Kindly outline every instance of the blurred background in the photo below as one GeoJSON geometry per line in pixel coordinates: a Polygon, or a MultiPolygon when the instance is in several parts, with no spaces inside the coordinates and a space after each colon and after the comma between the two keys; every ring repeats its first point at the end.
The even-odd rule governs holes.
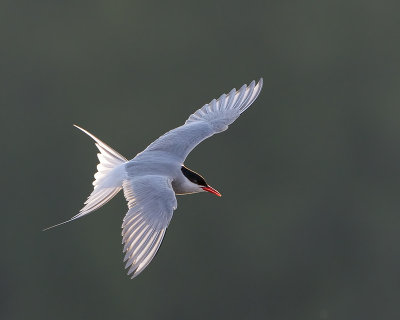
{"type": "Polygon", "coordinates": [[[392,319],[400,317],[400,230],[400,80],[399,3],[395,1],[193,1],[4,1],[0,2],[1,69],[2,211],[1,235],[3,261],[0,266],[0,319],[25,319],[392,319]],[[263,76],[265,85],[259,99],[224,133],[210,138],[193,151],[184,164],[201,174],[224,195],[220,198],[207,194],[178,197],[178,207],[158,255],[139,277],[131,281],[124,270],[120,227],[127,208],[122,194],[90,216],[44,233],[41,229],[75,216],[91,191],[97,151],[92,140],[71,126],[75,123],[85,128],[130,159],[161,134],[183,123],[192,112],[219,95],[263,76]]]}

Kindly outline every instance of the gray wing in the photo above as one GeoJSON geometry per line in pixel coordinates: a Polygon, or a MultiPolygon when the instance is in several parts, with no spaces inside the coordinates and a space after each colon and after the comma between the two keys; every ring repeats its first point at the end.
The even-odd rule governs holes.
{"type": "Polygon", "coordinates": [[[240,90],[232,89],[229,94],[223,94],[217,99],[213,100],[199,109],[188,118],[185,124],[168,132],[159,138],[147,147],[144,151],[161,151],[169,153],[183,163],[188,154],[201,142],[205,139],[215,134],[226,130],[230,124],[234,122],[254,101],[258,96],[261,90],[263,83],[262,77],[257,84],[253,81],[248,85],[243,85],[240,90]]]}
{"type": "Polygon", "coordinates": [[[129,209],[123,221],[122,228],[122,234],[125,254],[126,268],[129,268],[128,274],[133,278],[142,272],[151,261],[159,248],[174,211],[177,206],[175,194],[172,188],[170,179],[166,177],[150,175],[130,180],[126,180],[123,184],[124,194],[127,201],[129,209]]]}

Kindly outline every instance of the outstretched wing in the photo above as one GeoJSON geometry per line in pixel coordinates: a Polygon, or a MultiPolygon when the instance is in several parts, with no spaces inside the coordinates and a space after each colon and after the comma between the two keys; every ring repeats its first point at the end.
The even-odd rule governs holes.
{"type": "Polygon", "coordinates": [[[149,145],[144,152],[151,151],[161,151],[170,153],[179,161],[183,163],[188,154],[203,140],[215,134],[226,130],[230,124],[234,122],[254,101],[258,96],[261,90],[263,82],[262,77],[257,84],[253,81],[248,85],[243,85],[240,90],[236,91],[236,89],[231,90],[229,94],[223,94],[217,99],[213,100],[199,109],[188,118],[185,124],[168,132],[149,145]]]}
{"type": "Polygon", "coordinates": [[[150,175],[130,180],[126,180],[123,184],[124,194],[127,201],[129,209],[123,221],[122,228],[122,233],[125,256],[126,268],[129,268],[128,274],[133,278],[142,272],[151,261],[159,248],[174,211],[177,206],[176,197],[171,185],[171,181],[167,177],[150,175]]]}

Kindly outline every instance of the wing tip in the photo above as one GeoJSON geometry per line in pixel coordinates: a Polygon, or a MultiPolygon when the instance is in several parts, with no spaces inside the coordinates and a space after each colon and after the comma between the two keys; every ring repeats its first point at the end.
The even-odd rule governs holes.
{"type": "Polygon", "coordinates": [[[254,87],[259,87],[257,90],[258,92],[261,91],[261,90],[263,86],[263,77],[260,77],[256,83],[256,80],[252,80],[247,86],[247,84],[243,84],[240,88],[241,89],[237,90],[234,88],[230,91],[228,95],[234,92],[237,93],[238,93],[243,90],[247,90],[246,89],[251,87],[256,88],[254,87]]]}

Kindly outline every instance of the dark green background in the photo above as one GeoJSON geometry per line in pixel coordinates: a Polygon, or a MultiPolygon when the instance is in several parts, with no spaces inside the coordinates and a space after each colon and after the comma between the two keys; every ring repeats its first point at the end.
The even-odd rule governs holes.
{"type": "Polygon", "coordinates": [[[399,193],[400,171],[400,22],[398,1],[126,1],[0,1],[1,78],[2,260],[0,267],[0,319],[33,319],[395,319],[400,317],[400,202],[399,193]],[[226,132],[203,143],[187,158],[186,165],[205,176],[208,182],[223,193],[222,199],[208,194],[179,197],[179,205],[158,255],[138,279],[129,280],[123,268],[120,226],[127,207],[121,194],[92,216],[44,233],[41,229],[75,215],[90,192],[97,159],[93,141],[71,126],[76,123],[92,132],[130,159],[160,135],[184,122],[191,112],[223,93],[263,76],[264,88],[255,104],[226,132]]]}

